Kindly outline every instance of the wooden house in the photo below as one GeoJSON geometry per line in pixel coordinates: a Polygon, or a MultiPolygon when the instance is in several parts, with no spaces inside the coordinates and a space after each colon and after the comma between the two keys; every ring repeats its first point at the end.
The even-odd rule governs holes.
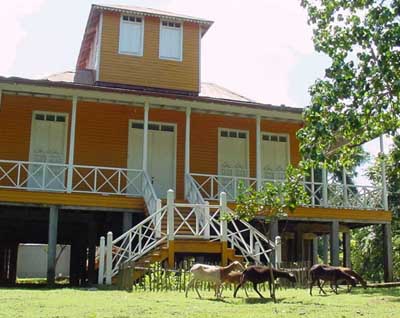
{"type": "MultiPolygon", "coordinates": [[[[121,235],[128,243],[126,251],[133,255],[137,246],[143,252],[134,259],[138,261],[164,244],[165,248],[156,256],[174,266],[180,255],[212,255],[224,263],[235,257],[259,257],[262,250],[267,253],[261,227],[241,224],[251,233],[243,236],[238,228],[222,222],[220,228],[213,213],[225,209],[234,209],[238,183],[260,188],[265,182],[280,182],[288,163],[297,164],[300,158],[296,133],[302,126],[302,109],[258,103],[214,84],[201,83],[200,56],[202,39],[213,24],[208,20],[156,10],[122,6],[92,5],[75,70],[37,80],[0,76],[0,282],[14,282],[18,243],[48,243],[48,282],[54,281],[54,257],[56,244],[71,244],[71,283],[96,282],[95,256],[100,237],[112,231],[114,241],[121,235]],[[149,247],[137,240],[129,239],[152,214],[154,244],[149,247]]],[[[303,182],[312,199],[308,206],[300,207],[286,218],[270,223],[268,234],[273,243],[281,235],[281,261],[304,261],[317,262],[317,239],[324,237],[325,251],[330,250],[332,264],[339,264],[339,244],[343,242],[343,263],[350,266],[350,229],[375,224],[383,224],[386,279],[391,280],[390,214],[383,188],[342,183],[330,179],[331,173],[323,171],[321,180],[312,176],[303,182]]],[[[112,270],[107,263],[114,261],[106,259],[102,271],[112,270]]],[[[120,260],[120,265],[128,259],[126,253],[120,260]]]]}

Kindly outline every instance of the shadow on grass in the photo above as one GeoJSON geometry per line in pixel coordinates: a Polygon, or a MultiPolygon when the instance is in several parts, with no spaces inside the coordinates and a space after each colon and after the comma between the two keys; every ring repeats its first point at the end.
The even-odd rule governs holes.
{"type": "MultiPolygon", "coordinates": [[[[270,298],[251,297],[250,297],[248,298],[244,298],[243,301],[244,303],[248,304],[252,304],[269,303],[273,303],[273,300],[270,298]]],[[[281,301],[279,300],[281,299],[277,299],[277,302],[281,301]]]]}

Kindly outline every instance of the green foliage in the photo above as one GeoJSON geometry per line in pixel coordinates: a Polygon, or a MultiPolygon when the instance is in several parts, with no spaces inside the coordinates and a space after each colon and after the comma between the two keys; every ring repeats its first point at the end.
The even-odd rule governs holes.
{"type": "Polygon", "coordinates": [[[346,0],[302,0],[301,5],[307,9],[309,23],[313,28],[313,38],[315,49],[328,55],[331,59],[331,65],[326,70],[324,78],[318,79],[310,89],[311,105],[304,110],[305,127],[297,133],[301,143],[300,149],[305,159],[314,162],[326,162],[332,166],[338,165],[346,167],[354,164],[354,159],[359,150],[359,145],[378,136],[384,132],[394,133],[400,125],[400,26],[398,17],[400,12],[400,0],[377,1],[369,0],[350,1],[346,0]]]}
{"type": "MultiPolygon", "coordinates": [[[[382,167],[384,163],[386,170],[386,180],[389,193],[388,198],[389,210],[393,212],[392,231],[393,254],[394,274],[395,279],[400,279],[400,203],[399,199],[400,187],[400,136],[396,136],[393,140],[394,144],[392,148],[387,155],[380,155],[375,161],[373,165],[369,168],[368,175],[374,184],[381,185],[382,167]]],[[[374,280],[382,280],[383,266],[383,252],[382,227],[378,225],[364,228],[354,231],[354,240],[352,244],[352,257],[354,268],[365,275],[367,279],[374,280]]]]}
{"type": "Polygon", "coordinates": [[[286,171],[286,175],[285,180],[276,182],[266,182],[259,191],[251,187],[247,188],[242,184],[239,190],[239,194],[237,198],[237,205],[235,211],[237,217],[246,220],[250,220],[261,213],[266,214],[269,218],[287,215],[288,212],[293,212],[298,206],[309,203],[308,193],[307,195],[303,185],[304,175],[302,170],[289,165],[286,171]]]}

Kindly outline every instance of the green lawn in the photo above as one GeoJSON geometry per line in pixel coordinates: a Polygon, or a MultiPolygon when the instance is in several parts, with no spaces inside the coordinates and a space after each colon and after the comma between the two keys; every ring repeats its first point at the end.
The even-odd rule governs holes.
{"type": "Polygon", "coordinates": [[[190,292],[187,299],[180,292],[136,292],[128,293],[124,291],[75,289],[70,288],[56,289],[0,288],[0,317],[27,317],[31,318],[64,317],[88,318],[109,317],[121,318],[126,317],[178,317],[204,318],[209,317],[241,317],[333,317],[337,318],[348,317],[400,317],[400,288],[384,289],[355,289],[350,295],[341,290],[339,296],[330,293],[326,296],[320,296],[315,288],[313,296],[309,296],[308,291],[300,289],[277,290],[278,303],[274,304],[271,300],[260,300],[252,290],[249,294],[250,298],[245,299],[243,291],[239,291],[237,299],[232,298],[232,291],[224,291],[224,300],[215,300],[210,292],[201,292],[205,299],[198,299],[195,292],[190,292]]]}

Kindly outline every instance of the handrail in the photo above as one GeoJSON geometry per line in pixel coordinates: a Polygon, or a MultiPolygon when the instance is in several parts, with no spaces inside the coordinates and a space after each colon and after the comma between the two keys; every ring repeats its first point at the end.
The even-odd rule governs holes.
{"type": "MultiPolygon", "coordinates": [[[[163,231],[161,225],[164,218],[166,218],[167,211],[167,207],[165,206],[160,209],[149,216],[129,230],[107,244],[113,247],[109,249],[112,251],[111,268],[104,275],[100,275],[99,283],[102,283],[108,272],[111,277],[115,276],[118,272],[120,267],[123,263],[135,261],[148,253],[167,240],[167,233],[163,231]]],[[[110,256],[107,255],[106,258],[110,256]]]]}
{"type": "Polygon", "coordinates": [[[180,237],[199,238],[207,239],[211,241],[227,241],[247,259],[257,263],[270,262],[269,253],[275,248],[274,244],[260,232],[247,222],[233,219],[228,222],[222,216],[229,212],[233,217],[233,212],[226,206],[226,194],[221,194],[220,204],[208,204],[178,203],[174,202],[174,192],[169,189],[167,197],[167,204],[150,215],[134,227],[113,240],[111,231],[108,234],[106,254],[104,244],[100,244],[104,251],[99,251],[103,258],[102,263],[106,265],[106,273],[99,272],[99,283],[102,283],[105,276],[106,282],[111,283],[111,278],[117,274],[121,264],[128,262],[134,262],[148,253],[164,242],[173,240],[180,237]],[[200,218],[204,220],[203,224],[198,223],[200,218]]]}
{"type": "MultiPolygon", "coordinates": [[[[308,181],[304,180],[303,184],[305,191],[310,195],[310,203],[305,206],[311,207],[340,208],[374,210],[384,210],[382,196],[382,187],[365,185],[351,184],[342,184],[332,180],[328,183],[318,182],[314,180],[308,181]]],[[[254,186],[256,182],[256,178],[251,178],[194,173],[191,173],[190,175],[199,192],[205,200],[215,200],[219,199],[218,190],[222,189],[227,192],[228,201],[234,201],[237,196],[237,187],[239,180],[244,182],[246,186],[254,186]]],[[[262,179],[262,183],[277,183],[282,182],[282,180],[262,179]]]]}
{"type": "Polygon", "coordinates": [[[156,194],[153,186],[147,173],[147,172],[143,171],[143,185],[142,192],[149,214],[152,214],[156,212],[157,208],[157,204],[160,205],[160,202],[156,194]]]}

